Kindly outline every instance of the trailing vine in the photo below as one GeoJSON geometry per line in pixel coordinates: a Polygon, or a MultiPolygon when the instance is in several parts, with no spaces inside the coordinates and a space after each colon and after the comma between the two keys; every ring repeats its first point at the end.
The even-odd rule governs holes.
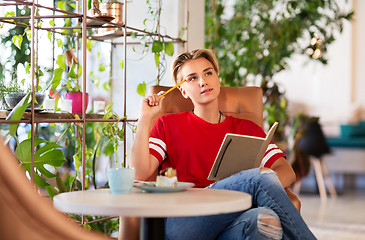
{"type": "MultiPolygon", "coordinates": [[[[166,56],[173,56],[174,52],[174,45],[172,41],[166,41],[165,37],[161,35],[161,27],[160,23],[161,13],[161,6],[157,3],[161,3],[162,1],[154,1],[154,5],[151,0],[145,0],[148,6],[147,17],[144,19],[143,24],[145,27],[144,31],[148,32],[139,39],[144,47],[141,53],[144,57],[151,52],[154,54],[154,59],[157,71],[156,78],[152,81],[158,85],[160,84],[161,79],[164,75],[166,71],[166,56]]],[[[138,85],[137,89],[137,93],[141,95],[141,96],[145,96],[147,86],[146,82],[143,82],[138,85]]],[[[134,33],[131,37],[138,38],[134,33]]]]}

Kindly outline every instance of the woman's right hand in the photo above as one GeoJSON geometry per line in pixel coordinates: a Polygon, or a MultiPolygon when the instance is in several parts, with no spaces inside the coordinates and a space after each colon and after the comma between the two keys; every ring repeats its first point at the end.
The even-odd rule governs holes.
{"type": "Polygon", "coordinates": [[[164,93],[163,91],[156,94],[150,95],[144,98],[141,104],[141,108],[140,115],[141,118],[153,118],[158,114],[161,109],[161,105],[165,97],[160,97],[160,95],[164,93]]]}

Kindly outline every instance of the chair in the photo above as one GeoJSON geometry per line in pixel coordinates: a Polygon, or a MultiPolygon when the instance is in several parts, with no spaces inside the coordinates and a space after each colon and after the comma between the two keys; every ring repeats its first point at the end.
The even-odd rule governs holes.
{"type": "MultiPolygon", "coordinates": [[[[226,115],[233,116],[239,118],[251,120],[257,124],[262,127],[263,125],[263,116],[262,89],[259,87],[221,87],[219,98],[219,108],[222,113],[226,115]]],[[[193,110],[193,105],[190,99],[186,99],[183,97],[178,89],[174,89],[174,90],[167,94],[163,103],[162,108],[158,116],[162,115],[166,113],[175,113],[180,112],[189,111],[193,110]]],[[[150,94],[158,93],[161,91],[166,91],[171,87],[161,86],[152,86],[150,89],[150,94]]]]}
{"type": "MultiPolygon", "coordinates": [[[[263,127],[263,95],[261,87],[221,87],[219,98],[219,109],[223,114],[253,121],[260,126],[263,127]]],[[[167,113],[175,113],[193,110],[193,105],[190,99],[184,98],[178,89],[175,89],[166,95],[159,113],[157,117],[167,113]]],[[[138,235],[137,226],[132,227],[130,226],[138,224],[138,218],[121,218],[120,225],[120,229],[125,229],[125,231],[120,231],[120,237],[134,236],[138,235]]],[[[162,91],[167,91],[171,87],[161,86],[152,86],[149,90],[149,94],[156,94],[162,91]]],[[[299,199],[288,189],[288,196],[294,201],[299,202],[299,199]]],[[[155,181],[157,173],[157,170],[154,175],[148,180],[155,181]]]]}
{"type": "MultiPolygon", "coordinates": [[[[325,162],[322,158],[323,155],[330,153],[330,150],[323,133],[320,125],[317,119],[308,121],[305,131],[305,135],[298,140],[298,147],[304,152],[310,156],[312,162],[321,199],[323,201],[327,200],[327,196],[324,179],[326,179],[328,189],[332,198],[337,196],[336,190],[333,183],[325,162]]],[[[295,185],[294,193],[299,194],[301,183],[299,180],[295,185]]]]}
{"type": "Polygon", "coordinates": [[[57,211],[52,205],[51,201],[41,197],[36,193],[36,189],[26,177],[25,172],[19,167],[19,163],[9,148],[5,145],[0,137],[0,214],[0,231],[1,239],[21,239],[51,240],[77,239],[100,240],[111,239],[106,236],[97,233],[84,230],[81,226],[73,222],[62,213],[57,211]]]}
{"type": "MultiPolygon", "coordinates": [[[[263,125],[263,106],[262,89],[259,87],[221,87],[219,98],[219,109],[223,114],[236,117],[250,120],[262,127],[263,125]]],[[[166,95],[158,115],[156,118],[167,113],[173,113],[184,112],[193,110],[193,104],[190,99],[184,98],[178,89],[175,89],[166,95]]],[[[132,236],[138,235],[138,223],[138,218],[128,217],[120,219],[120,233],[119,238],[123,238],[133,239],[132,236]]],[[[156,94],[162,91],[167,91],[171,87],[163,86],[156,86],[158,85],[150,87],[149,94],[156,94]]],[[[157,174],[157,170],[148,181],[155,181],[157,174]]]]}

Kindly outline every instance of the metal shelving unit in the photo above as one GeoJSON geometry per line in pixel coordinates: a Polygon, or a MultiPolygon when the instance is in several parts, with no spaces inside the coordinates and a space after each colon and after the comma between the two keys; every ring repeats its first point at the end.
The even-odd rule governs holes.
{"type": "MultiPolygon", "coordinates": [[[[40,4],[38,0],[27,1],[23,0],[3,0],[0,4],[0,6],[23,6],[28,5],[31,9],[31,16],[0,17],[0,22],[6,24],[10,24],[31,29],[31,69],[32,83],[31,87],[32,97],[31,107],[30,111],[25,113],[20,121],[12,121],[6,120],[9,112],[0,111],[0,124],[23,123],[30,124],[31,128],[31,179],[34,180],[34,154],[35,150],[34,143],[35,136],[37,135],[37,128],[39,123],[77,123],[82,124],[82,190],[85,189],[85,138],[86,135],[85,128],[86,123],[91,122],[114,122],[118,120],[112,119],[105,120],[102,115],[96,114],[86,114],[86,108],[85,104],[86,100],[86,65],[87,61],[86,52],[86,41],[82,41],[81,51],[83,68],[82,78],[83,108],[82,113],[79,119],[75,118],[74,115],[66,113],[42,113],[35,111],[34,104],[35,94],[38,82],[34,77],[37,66],[38,50],[37,41],[38,31],[46,31],[62,35],[66,34],[61,30],[81,30],[81,35],[73,33],[70,37],[103,41],[118,38],[122,40],[120,44],[124,44],[124,57],[123,84],[124,91],[123,96],[124,102],[123,113],[126,117],[127,109],[127,96],[126,92],[127,80],[127,44],[136,44],[133,40],[128,39],[132,32],[136,36],[140,36],[148,34],[163,38],[173,42],[182,44],[186,47],[186,41],[166,35],[160,35],[160,33],[153,33],[127,25],[127,0],[123,1],[124,10],[123,18],[124,16],[123,24],[115,23],[95,17],[87,16],[87,7],[81,7],[82,13],[77,13],[65,11],[52,7],[50,7],[40,4]],[[69,27],[42,27],[36,23],[42,19],[67,19],[65,18],[75,19],[82,24],[69,27]],[[108,23],[108,28],[115,27],[114,34],[97,34],[92,35],[88,34],[88,30],[92,28],[106,28],[100,24],[97,26],[87,24],[91,21],[96,21],[108,23]],[[43,15],[36,15],[38,9],[42,9],[49,10],[53,14],[43,15]],[[16,21],[29,18],[31,24],[27,25],[16,21]]],[[[138,120],[125,118],[123,122],[125,130],[127,122],[134,122],[138,120]]],[[[80,0],[76,3],[82,6],[87,6],[87,0],[80,0]]],[[[126,131],[124,131],[124,156],[126,155],[126,131]]],[[[188,1],[186,1],[186,7],[188,7],[188,1]]],[[[124,163],[127,161],[124,157],[124,163]]],[[[158,3],[160,8],[160,0],[158,3]]],[[[79,9],[77,5],[76,9],[79,9]]]]}
{"type": "MultiPolygon", "coordinates": [[[[20,121],[12,121],[6,120],[9,112],[0,111],[0,124],[23,123],[31,124],[31,179],[34,180],[34,141],[36,134],[37,124],[42,123],[82,123],[82,190],[85,190],[85,138],[86,134],[85,130],[86,123],[91,122],[114,122],[119,121],[114,119],[103,119],[103,116],[98,114],[87,114],[85,105],[86,99],[86,74],[87,76],[86,67],[87,60],[86,53],[86,41],[82,41],[81,51],[83,68],[82,79],[82,85],[83,101],[82,114],[78,120],[74,115],[67,113],[42,113],[35,110],[35,93],[38,88],[35,73],[37,66],[38,51],[37,44],[38,31],[46,31],[58,34],[66,34],[61,30],[70,29],[76,29],[81,30],[81,36],[78,34],[71,34],[70,37],[103,41],[118,38],[122,39],[122,43],[116,43],[124,45],[123,89],[124,88],[123,96],[124,102],[123,113],[125,117],[127,113],[127,96],[126,92],[127,80],[127,44],[136,44],[133,40],[128,38],[132,32],[137,36],[141,36],[145,34],[150,34],[161,38],[160,33],[153,33],[127,25],[127,0],[123,0],[124,11],[123,18],[124,16],[123,24],[113,23],[109,21],[100,20],[99,18],[87,16],[87,7],[82,7],[82,13],[76,13],[64,11],[56,8],[48,7],[38,3],[38,0],[27,1],[21,0],[3,0],[0,4],[0,6],[11,6],[28,5],[31,9],[31,16],[9,17],[0,17],[0,23],[9,24],[30,28],[31,32],[31,70],[32,82],[31,89],[32,95],[31,110],[25,113],[20,121]],[[79,19],[76,21],[82,24],[80,26],[62,27],[43,27],[37,24],[37,21],[44,19],[66,19],[64,18],[79,19]],[[88,34],[88,29],[95,28],[105,28],[105,26],[88,26],[88,21],[100,21],[108,23],[108,28],[114,27],[116,30],[114,35],[92,35],[88,34]],[[53,14],[39,16],[36,13],[38,9],[50,10],[53,14]],[[16,22],[23,19],[30,19],[30,25],[16,22]]],[[[163,34],[163,38],[173,42],[182,44],[186,47],[186,42],[180,38],[176,38],[163,34]]],[[[134,122],[138,120],[125,118],[123,122],[125,130],[127,122],[134,122]]],[[[124,157],[126,154],[126,131],[124,131],[124,157]]],[[[82,6],[87,6],[87,0],[79,0],[82,6]]]]}
{"type": "MultiPolygon", "coordinates": [[[[59,9],[45,6],[38,3],[38,0],[27,1],[21,0],[6,0],[0,2],[0,6],[9,6],[28,5],[31,9],[31,16],[13,17],[0,17],[0,22],[7,24],[12,24],[18,26],[27,27],[31,29],[31,69],[32,83],[31,87],[32,97],[31,108],[29,112],[25,112],[21,121],[10,121],[6,119],[10,112],[0,111],[0,124],[23,123],[30,124],[31,128],[31,180],[34,180],[34,161],[35,145],[34,141],[39,123],[75,123],[82,124],[82,190],[85,190],[85,164],[86,148],[85,144],[86,134],[85,130],[86,123],[93,122],[114,122],[119,121],[114,119],[103,119],[103,116],[99,114],[87,114],[85,105],[86,99],[86,64],[87,60],[86,53],[86,41],[82,41],[82,46],[81,46],[83,70],[82,77],[82,82],[83,104],[81,117],[78,120],[73,114],[65,113],[41,113],[35,110],[35,93],[38,88],[38,82],[35,78],[35,71],[38,61],[38,48],[37,44],[38,31],[47,31],[56,34],[66,34],[61,30],[70,29],[77,29],[82,31],[81,36],[73,33],[70,37],[103,41],[118,38],[123,40],[115,44],[124,44],[124,53],[123,86],[124,90],[123,95],[124,102],[123,111],[123,115],[127,116],[127,95],[126,91],[127,87],[127,44],[139,44],[132,41],[128,42],[128,38],[133,31],[135,36],[141,36],[145,34],[150,34],[161,38],[160,33],[150,33],[142,29],[138,29],[127,25],[127,0],[123,0],[124,8],[124,17],[123,24],[112,23],[108,21],[103,22],[108,23],[108,28],[112,26],[116,29],[113,34],[109,34],[88,35],[87,30],[91,28],[104,28],[104,26],[88,26],[88,21],[103,21],[98,18],[87,16],[87,8],[82,7],[82,13],[76,13],[64,11],[59,9]],[[63,19],[67,18],[78,19],[82,26],[62,27],[41,27],[36,22],[42,19],[63,19]],[[37,9],[45,9],[50,11],[54,14],[40,16],[36,15],[37,9]],[[16,21],[22,19],[30,19],[29,26],[16,21]]],[[[138,120],[125,118],[123,121],[124,129],[124,140],[123,144],[124,152],[124,163],[126,163],[126,126],[127,122],[135,122],[138,120]]],[[[186,42],[181,39],[163,35],[162,37],[175,43],[179,43],[183,44],[186,50],[186,42]]],[[[87,6],[87,0],[79,0],[83,6],[87,6]]],[[[82,224],[85,224],[85,217],[82,215],[82,224]]],[[[107,220],[111,218],[96,220],[97,221],[107,220]]],[[[188,6],[188,1],[186,1],[186,9],[188,6]]],[[[158,3],[160,8],[160,0],[158,3]]]]}

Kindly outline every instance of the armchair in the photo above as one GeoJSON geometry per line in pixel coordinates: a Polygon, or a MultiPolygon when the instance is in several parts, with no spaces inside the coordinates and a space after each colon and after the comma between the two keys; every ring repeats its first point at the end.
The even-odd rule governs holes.
{"type": "MultiPolygon", "coordinates": [[[[261,87],[221,87],[219,98],[219,108],[223,114],[239,118],[251,120],[257,124],[262,127],[263,125],[263,114],[262,91],[261,87]]],[[[175,113],[180,112],[189,111],[193,110],[193,105],[190,99],[186,99],[183,97],[178,89],[175,89],[166,95],[163,103],[162,108],[158,116],[162,115],[166,113],[175,113]]],[[[152,86],[150,89],[150,94],[158,93],[161,91],[166,91],[171,87],[161,86],[152,86]]]]}
{"type": "MultiPolygon", "coordinates": [[[[219,98],[219,109],[223,114],[240,118],[250,120],[262,127],[263,127],[263,102],[262,89],[259,87],[221,87],[219,98]]],[[[193,110],[193,105],[190,99],[185,99],[177,88],[166,95],[162,105],[161,110],[156,118],[164,114],[181,112],[193,110]]],[[[120,230],[124,229],[126,231],[120,231],[120,238],[138,239],[138,227],[133,225],[138,225],[138,219],[133,217],[120,218],[120,230]]],[[[161,86],[152,86],[149,90],[149,94],[156,94],[162,91],[167,91],[171,87],[161,86]]],[[[292,193],[290,189],[286,189],[288,195],[299,211],[300,207],[300,202],[296,195],[292,193]]],[[[155,181],[157,174],[157,170],[152,177],[147,180],[155,181]]]]}

